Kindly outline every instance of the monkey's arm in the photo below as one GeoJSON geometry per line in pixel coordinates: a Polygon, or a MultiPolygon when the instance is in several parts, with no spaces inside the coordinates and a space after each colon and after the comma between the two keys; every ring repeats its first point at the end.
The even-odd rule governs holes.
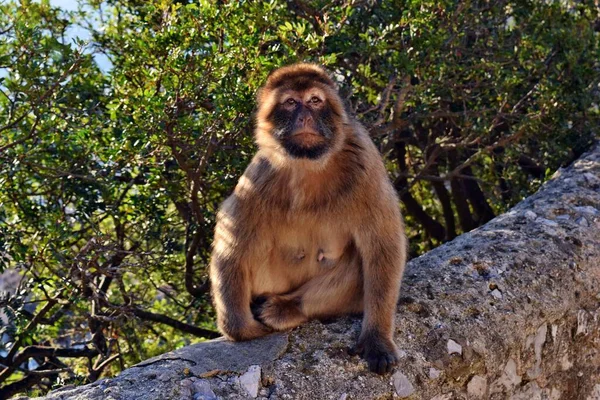
{"type": "Polygon", "coordinates": [[[396,346],[393,341],[394,320],[406,255],[406,243],[403,231],[403,226],[397,203],[393,194],[387,199],[369,205],[367,214],[355,233],[355,241],[363,262],[364,315],[362,329],[355,351],[363,356],[367,361],[371,370],[381,374],[390,371],[392,366],[397,363],[398,359],[396,346]]]}
{"type": "Polygon", "coordinates": [[[269,328],[254,319],[250,309],[251,297],[251,283],[250,273],[241,256],[247,257],[252,246],[252,242],[255,238],[250,223],[240,224],[240,212],[236,197],[232,196],[222,206],[218,216],[210,268],[213,298],[217,314],[217,323],[220,331],[227,337],[236,341],[247,340],[262,336],[270,332],[269,328]]]}

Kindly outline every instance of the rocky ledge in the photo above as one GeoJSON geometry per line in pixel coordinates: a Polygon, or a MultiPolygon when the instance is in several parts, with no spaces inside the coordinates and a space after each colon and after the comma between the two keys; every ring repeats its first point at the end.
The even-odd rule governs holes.
{"type": "Polygon", "coordinates": [[[288,334],[279,334],[243,344],[216,340],[189,346],[146,361],[124,371],[120,375],[80,387],[67,387],[51,393],[45,399],[248,399],[382,399],[401,398],[435,400],[465,399],[582,400],[600,399],[600,145],[569,167],[560,170],[538,192],[484,226],[466,234],[410,262],[407,268],[396,320],[397,331],[395,339],[401,351],[401,363],[391,375],[381,376],[368,372],[365,363],[347,352],[359,333],[361,319],[348,317],[330,323],[312,322],[288,334]]]}

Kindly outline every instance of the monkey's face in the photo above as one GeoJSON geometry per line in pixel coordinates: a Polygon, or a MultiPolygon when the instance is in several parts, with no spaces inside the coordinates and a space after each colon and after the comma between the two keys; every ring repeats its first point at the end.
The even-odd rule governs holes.
{"type": "Polygon", "coordinates": [[[318,159],[330,149],[336,128],[333,114],[325,93],[318,88],[310,88],[304,91],[283,90],[271,116],[273,126],[272,135],[278,140],[289,155],[296,158],[318,159]]]}
{"type": "Polygon", "coordinates": [[[324,161],[343,146],[344,126],[348,118],[334,82],[322,68],[313,64],[296,64],[281,68],[271,73],[264,87],[259,91],[256,138],[257,143],[262,150],[276,155],[276,159],[286,162],[288,158],[324,161]]]}

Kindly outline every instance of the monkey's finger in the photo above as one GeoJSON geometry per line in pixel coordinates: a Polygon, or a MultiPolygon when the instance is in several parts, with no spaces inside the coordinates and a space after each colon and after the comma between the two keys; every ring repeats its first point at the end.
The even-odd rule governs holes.
{"type": "Polygon", "coordinates": [[[251,311],[255,319],[262,322],[260,318],[263,308],[264,305],[267,300],[267,296],[260,296],[253,299],[250,305],[251,311]]]}
{"type": "Polygon", "coordinates": [[[251,302],[251,306],[253,305],[260,306],[264,304],[268,299],[268,297],[266,296],[258,296],[254,298],[253,298],[251,302]]]}

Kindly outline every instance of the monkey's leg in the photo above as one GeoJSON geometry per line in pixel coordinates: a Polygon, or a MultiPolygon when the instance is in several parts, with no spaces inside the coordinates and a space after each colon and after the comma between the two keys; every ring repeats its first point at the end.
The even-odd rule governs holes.
{"type": "Polygon", "coordinates": [[[392,229],[386,230],[380,228],[377,232],[365,229],[356,234],[356,243],[363,260],[364,290],[364,312],[362,330],[356,346],[354,352],[361,355],[368,363],[370,370],[381,374],[388,372],[398,361],[398,350],[393,340],[394,320],[406,255],[405,248],[405,239],[400,229],[392,229]]]}
{"type": "Polygon", "coordinates": [[[270,328],[262,324],[253,317],[250,307],[251,297],[248,274],[241,264],[222,257],[214,256],[211,275],[213,296],[217,314],[217,323],[220,331],[230,339],[238,341],[248,340],[263,336],[271,332],[270,328]]]}
{"type": "Polygon", "coordinates": [[[310,319],[315,318],[333,316],[362,311],[362,281],[357,257],[352,263],[347,261],[340,263],[324,273],[312,279],[296,290],[283,295],[274,295],[256,299],[254,313],[259,320],[276,330],[287,330],[293,328],[310,319]]]}

